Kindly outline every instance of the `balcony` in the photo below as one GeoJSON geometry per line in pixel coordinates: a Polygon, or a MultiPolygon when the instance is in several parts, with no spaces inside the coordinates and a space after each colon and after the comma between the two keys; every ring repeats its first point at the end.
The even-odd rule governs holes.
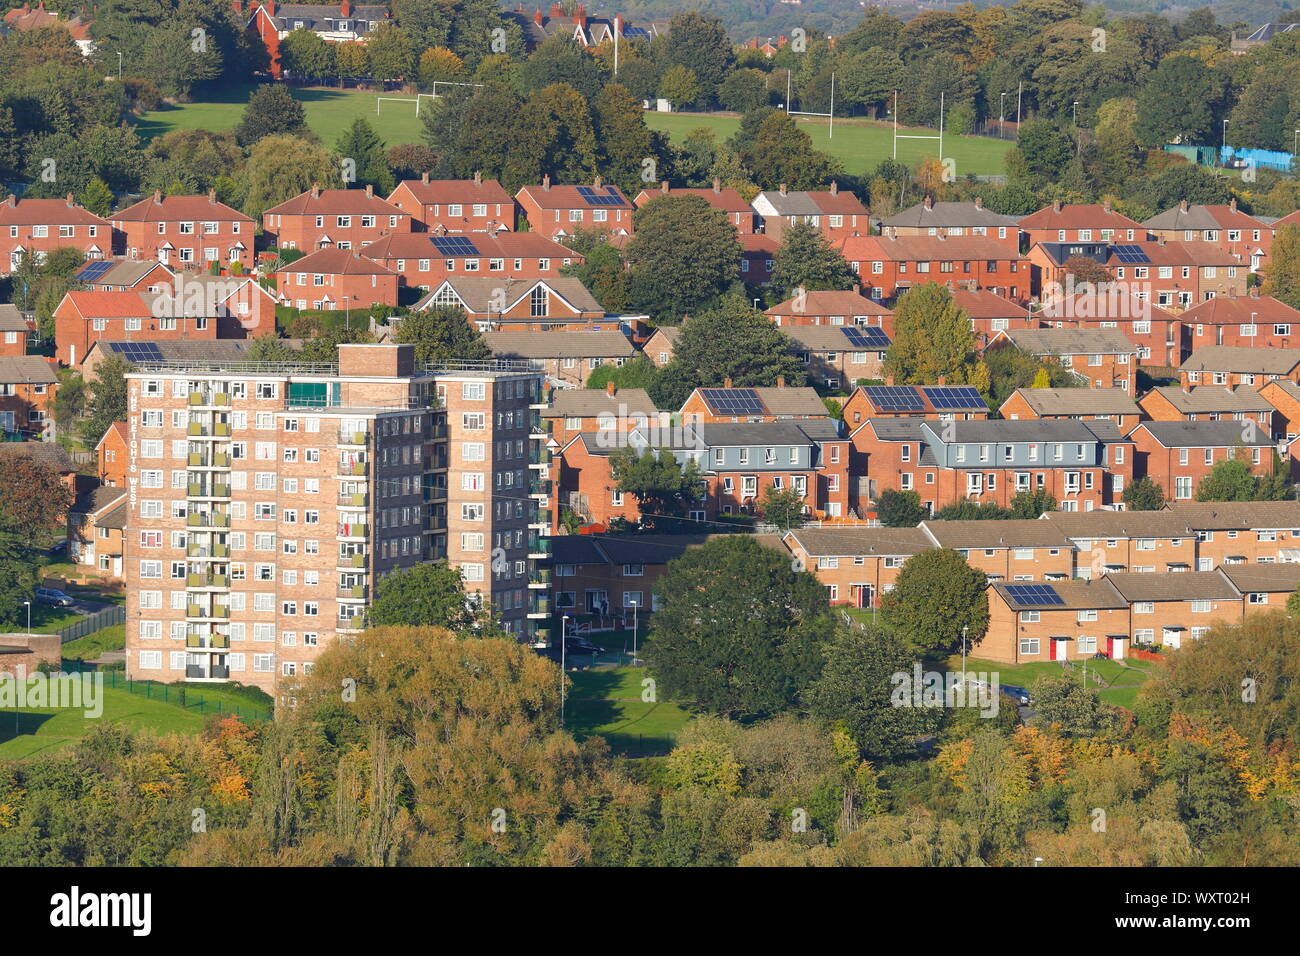
{"type": "Polygon", "coordinates": [[[446,515],[438,515],[426,515],[423,520],[423,531],[444,531],[447,527],[447,519],[446,515]]]}
{"type": "Polygon", "coordinates": [[[543,409],[549,407],[551,403],[553,395],[553,388],[548,386],[540,389],[538,393],[534,395],[533,400],[530,404],[530,408],[537,409],[543,409]]]}
{"type": "Polygon", "coordinates": [[[366,477],[369,473],[368,462],[354,462],[350,463],[341,463],[338,468],[337,475],[345,477],[366,477]]]}
{"type": "Polygon", "coordinates": [[[345,493],[338,495],[337,504],[340,507],[352,507],[363,508],[368,507],[369,495],[365,492],[357,492],[353,493],[345,493]]]}
{"type": "Polygon", "coordinates": [[[339,586],[337,589],[337,598],[345,600],[366,600],[368,596],[368,587],[365,585],[352,585],[350,586],[339,586]]]}
{"type": "Polygon", "coordinates": [[[551,458],[551,454],[549,449],[544,447],[530,449],[529,460],[530,465],[536,465],[540,466],[549,465],[551,458]]]}
{"type": "Polygon", "coordinates": [[[219,665],[214,663],[206,667],[202,665],[186,665],[186,679],[196,679],[229,680],[229,669],[227,665],[219,665]]]}
{"type": "Polygon", "coordinates": [[[206,559],[225,559],[229,557],[229,549],[227,545],[222,543],[217,543],[210,546],[191,544],[187,547],[187,556],[191,558],[206,559]]]}
{"type": "Polygon", "coordinates": [[[528,543],[528,552],[530,557],[539,558],[546,558],[550,556],[551,552],[551,542],[548,537],[530,536],[528,543]]]}
{"type": "Polygon", "coordinates": [[[210,608],[206,608],[199,604],[189,604],[187,607],[187,617],[192,618],[215,619],[225,620],[230,618],[230,609],[228,606],[215,604],[210,608]]]}
{"type": "Polygon", "coordinates": [[[191,649],[229,649],[230,640],[228,635],[220,634],[207,635],[190,633],[186,638],[186,648],[191,649]]]}
{"type": "Polygon", "coordinates": [[[229,469],[231,465],[230,455],[226,453],[217,453],[207,454],[201,452],[188,454],[187,462],[189,467],[196,467],[229,469]]]}
{"type": "Polygon", "coordinates": [[[188,437],[207,438],[228,438],[231,434],[230,424],[226,423],[205,424],[201,423],[190,423],[187,429],[188,437]]]}
{"type": "Polygon", "coordinates": [[[552,581],[552,570],[549,568],[540,568],[535,569],[529,580],[528,587],[535,589],[548,588],[552,581]]]}
{"type": "Polygon", "coordinates": [[[231,485],[224,483],[190,482],[187,491],[189,497],[229,498],[231,494],[231,485]]]}
{"type": "Polygon", "coordinates": [[[229,515],[222,513],[188,513],[187,518],[187,526],[191,528],[229,528],[229,515]]]}
{"type": "Polygon", "coordinates": [[[423,498],[425,502],[434,502],[445,501],[447,496],[446,488],[439,486],[425,486],[423,489],[423,498]]]}
{"type": "Polygon", "coordinates": [[[366,524],[362,522],[353,522],[349,523],[340,523],[337,528],[337,537],[343,539],[365,539],[367,536],[368,528],[366,524]]]}
{"type": "Polygon", "coordinates": [[[529,430],[531,438],[540,440],[548,437],[554,432],[554,419],[546,418],[544,419],[539,416],[533,418],[529,430]]]}
{"type": "Polygon", "coordinates": [[[528,613],[528,617],[550,617],[551,605],[549,596],[541,595],[534,598],[529,604],[528,613]]]}
{"type": "Polygon", "coordinates": [[[364,554],[354,554],[340,557],[338,566],[352,568],[363,568],[367,567],[367,556],[364,554]]]}
{"type": "Polygon", "coordinates": [[[549,527],[551,520],[551,512],[549,508],[539,508],[530,524],[549,527]]]}
{"type": "Polygon", "coordinates": [[[338,433],[338,444],[342,445],[363,446],[367,445],[369,440],[369,432],[366,430],[340,429],[338,433]]]}
{"type": "Polygon", "coordinates": [[[338,616],[336,623],[336,629],[342,631],[354,631],[363,629],[363,618],[359,616],[338,616]]]}
{"type": "Polygon", "coordinates": [[[226,393],[203,391],[194,391],[189,393],[188,403],[190,407],[227,407],[231,404],[230,395],[226,393]]]}
{"type": "Polygon", "coordinates": [[[229,582],[227,575],[211,573],[189,573],[187,577],[187,588],[229,588],[229,582]]]}
{"type": "Polygon", "coordinates": [[[549,478],[541,478],[535,477],[530,480],[529,485],[529,494],[533,496],[550,496],[552,483],[549,478]]]}

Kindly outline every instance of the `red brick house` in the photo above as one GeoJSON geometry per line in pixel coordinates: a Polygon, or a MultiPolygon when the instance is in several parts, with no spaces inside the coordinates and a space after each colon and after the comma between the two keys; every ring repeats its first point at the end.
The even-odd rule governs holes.
{"type": "Polygon", "coordinates": [[[780,243],[785,230],[791,226],[803,223],[814,225],[833,245],[856,234],[866,234],[871,227],[868,208],[850,190],[842,190],[833,181],[826,191],[791,191],[783,183],[778,190],[761,192],[750,204],[758,217],[763,232],[780,243]]]}
{"type": "Polygon", "coordinates": [[[31,330],[26,320],[16,306],[9,304],[0,304],[0,357],[13,357],[26,355],[28,340],[31,330]]]}
{"type": "Polygon", "coordinates": [[[216,315],[188,315],[185,308],[173,309],[170,295],[163,294],[131,292],[95,292],[69,291],[55,309],[56,353],[60,364],[74,368],[84,359],[92,346],[99,339],[147,341],[175,339],[216,339],[218,326],[216,315]]]}
{"type": "Polygon", "coordinates": [[[388,198],[389,203],[411,214],[421,231],[433,231],[439,226],[449,233],[510,231],[514,229],[516,213],[515,202],[496,180],[483,180],[479,172],[470,180],[431,180],[426,172],[419,180],[404,180],[398,184],[388,198]]]}
{"type": "Polygon", "coordinates": [[[21,434],[26,437],[39,438],[52,423],[53,403],[58,390],[58,381],[51,362],[41,355],[0,356],[0,432],[6,435],[21,434]]]}
{"type": "Polygon", "coordinates": [[[682,424],[738,423],[761,423],[788,420],[829,420],[829,413],[816,390],[810,387],[787,387],[781,377],[776,387],[732,388],[729,378],[724,388],[695,388],[677,414],[682,424]]]}
{"type": "Polygon", "coordinates": [[[1040,327],[1038,316],[1021,305],[991,291],[976,289],[958,288],[952,291],[954,303],[969,315],[977,351],[982,351],[998,332],[1040,327]]]}
{"type": "Polygon", "coordinates": [[[532,232],[499,232],[465,235],[416,233],[389,235],[364,248],[362,254],[400,275],[407,287],[430,290],[447,278],[455,276],[483,276],[517,280],[558,278],[563,266],[583,262],[583,257],[557,242],[532,232]]]}
{"type": "Polygon", "coordinates": [[[852,428],[871,418],[884,417],[914,417],[919,419],[980,420],[989,418],[990,410],[975,388],[968,386],[952,387],[942,384],[931,386],[896,386],[892,375],[886,377],[886,384],[881,386],[860,386],[855,388],[843,405],[843,420],[852,428]]]}
{"type": "Polygon", "coordinates": [[[1280,434],[1274,428],[1275,409],[1260,391],[1250,386],[1238,386],[1229,388],[1203,385],[1186,389],[1176,386],[1157,387],[1146,393],[1138,402],[1145,416],[1154,421],[1253,421],[1264,436],[1280,434]]]}
{"type": "Polygon", "coordinates": [[[1018,388],[1000,405],[999,414],[1005,419],[1047,419],[1093,421],[1112,421],[1124,435],[1142,419],[1142,410],[1127,390],[1115,388],[1018,388]]]}
{"type": "MultiPolygon", "coordinates": [[[[327,42],[364,42],[376,26],[390,19],[392,15],[387,6],[367,4],[354,4],[348,0],[337,5],[287,4],[266,0],[262,3],[249,2],[245,29],[258,33],[270,56],[270,68],[273,78],[282,79],[283,71],[279,54],[281,41],[296,29],[309,29],[327,42]]],[[[236,14],[244,14],[244,0],[233,0],[236,14]]]]}
{"type": "Polygon", "coordinates": [[[112,227],[109,222],[78,205],[70,192],[65,199],[19,199],[11,194],[0,204],[0,274],[7,274],[15,268],[24,255],[32,255],[36,261],[43,261],[46,254],[57,248],[70,247],[78,249],[89,259],[101,259],[111,254],[113,247],[112,227]]]}
{"type": "Polygon", "coordinates": [[[840,244],[840,250],[858,277],[864,293],[874,299],[893,300],[914,285],[934,281],[952,290],[960,288],[984,289],[1014,300],[1028,299],[1030,274],[1017,253],[996,240],[982,237],[940,237],[850,236],[840,244]]]}
{"type": "Polygon", "coordinates": [[[205,196],[163,196],[160,191],[112,215],[112,226],[121,235],[120,248],[128,259],[154,259],[168,266],[195,269],[217,262],[228,265],[237,261],[247,271],[254,265],[254,236],[256,224],[253,219],[217,200],[214,189],[205,196]]]}
{"type": "Polygon", "coordinates": [[[592,186],[551,185],[550,176],[545,175],[541,186],[522,186],[515,198],[533,232],[552,239],[572,234],[579,230],[605,232],[613,236],[629,236],[633,231],[633,206],[617,186],[604,184],[598,175],[592,186]]]}
{"type": "Polygon", "coordinates": [[[955,237],[968,236],[992,238],[1004,243],[1012,253],[1019,253],[1020,228],[1016,220],[985,208],[981,198],[977,197],[971,202],[935,202],[931,196],[926,196],[923,201],[881,222],[881,232],[902,237],[913,236],[938,236],[955,237]]]}
{"type": "Polygon", "coordinates": [[[1266,265],[1274,234],[1274,227],[1238,209],[1234,196],[1228,204],[1210,205],[1190,204],[1185,200],[1145,221],[1141,224],[1153,238],[1168,241],[1200,241],[1216,245],[1255,272],[1266,265]]]}
{"type": "Polygon", "coordinates": [[[96,260],[88,262],[73,276],[87,291],[160,291],[173,284],[176,274],[171,268],[156,260],[137,261],[116,259],[112,260],[96,260]]]}
{"type": "Polygon", "coordinates": [[[1274,297],[1254,295],[1238,296],[1216,296],[1180,314],[1189,352],[1207,345],[1236,346],[1256,348],[1286,348],[1300,347],[1300,312],[1274,297]]]}
{"type": "Polygon", "coordinates": [[[1027,256],[1032,269],[1033,293],[1048,303],[1062,295],[1074,297],[1076,284],[1066,268],[1071,259],[1091,259],[1108,270],[1120,297],[1131,294],[1162,308],[1184,309],[1218,295],[1242,295],[1246,294],[1248,269],[1243,262],[1215,245],[1202,242],[1159,242],[1125,243],[1039,243],[1031,247],[1027,256]]]}
{"type": "Polygon", "coordinates": [[[507,329],[511,331],[618,330],[623,326],[618,317],[610,317],[578,279],[570,278],[517,280],[484,276],[453,276],[445,279],[413,307],[418,310],[444,304],[462,309],[468,319],[483,331],[507,329]]]}
{"type": "Polygon", "coordinates": [[[740,267],[742,282],[752,286],[761,286],[769,284],[774,266],[774,257],[780,246],[779,242],[771,236],[761,234],[743,235],[739,236],[742,252],[740,267]]]}
{"type": "Polygon", "coordinates": [[[693,195],[702,198],[713,208],[724,213],[730,223],[734,225],[739,235],[750,235],[756,232],[757,224],[755,211],[736,190],[730,188],[722,189],[720,180],[715,179],[711,188],[671,188],[666,180],[658,190],[642,190],[633,199],[634,206],[639,209],[652,199],[660,195],[678,196],[693,195]]]}
{"type": "Polygon", "coordinates": [[[1071,296],[1062,296],[1044,304],[1043,309],[1036,314],[1042,326],[1058,329],[1095,330],[1116,329],[1134,345],[1139,363],[1170,366],[1178,366],[1189,353],[1181,317],[1153,305],[1148,299],[1140,298],[1115,283],[1103,290],[1093,294],[1082,293],[1071,296]]]}
{"type": "Polygon", "coordinates": [[[380,263],[362,256],[354,249],[323,248],[285,266],[275,273],[276,286],[281,302],[303,309],[343,310],[348,309],[367,310],[373,303],[397,307],[399,276],[380,263]]]}
{"type": "Polygon", "coordinates": [[[766,310],[765,314],[778,326],[860,326],[879,327],[888,337],[893,335],[893,310],[854,291],[799,291],[791,298],[766,310]]]}
{"type": "Polygon", "coordinates": [[[373,194],[373,189],[322,189],[315,187],[263,213],[263,232],[278,248],[311,251],[328,246],[342,249],[363,248],[390,234],[410,233],[414,227],[411,214],[373,194]]]}
{"type": "Polygon", "coordinates": [[[903,564],[911,557],[935,546],[923,528],[843,527],[806,527],[787,532],[782,541],[793,556],[826,587],[828,603],[863,608],[878,608],[881,596],[892,590],[903,564]]]}
{"type": "Polygon", "coordinates": [[[116,422],[111,425],[101,438],[95,449],[97,460],[97,475],[102,484],[114,487],[126,487],[126,481],[129,453],[129,437],[126,422],[116,422]]]}
{"type": "Polygon", "coordinates": [[[1078,243],[1101,242],[1130,243],[1145,242],[1148,238],[1146,229],[1142,224],[1113,210],[1109,201],[1099,204],[1067,204],[1057,201],[1052,204],[1020,219],[1018,225],[1026,237],[1029,248],[1040,243],[1078,243]]]}
{"type": "Polygon", "coordinates": [[[1245,347],[1208,345],[1196,350],[1179,367],[1180,384],[1185,388],[1205,384],[1228,387],[1243,385],[1261,389],[1268,382],[1281,380],[1300,381],[1300,348],[1281,348],[1261,349],[1245,347]]]}
{"type": "Polygon", "coordinates": [[[1267,428],[1255,427],[1253,422],[1221,421],[1147,421],[1138,425],[1129,436],[1137,448],[1136,477],[1148,477],[1161,486],[1168,498],[1185,501],[1193,499],[1201,479],[1210,473],[1215,464],[1231,458],[1239,458],[1247,462],[1252,472],[1259,475],[1270,475],[1273,468],[1273,443],[1267,428]]]}
{"type": "Polygon", "coordinates": [[[1024,329],[998,333],[988,348],[1002,347],[1004,342],[1036,357],[1054,362],[1073,372],[1080,381],[1093,388],[1120,388],[1134,395],[1136,390],[1137,349],[1119,330],[1099,329],[1024,329]]]}

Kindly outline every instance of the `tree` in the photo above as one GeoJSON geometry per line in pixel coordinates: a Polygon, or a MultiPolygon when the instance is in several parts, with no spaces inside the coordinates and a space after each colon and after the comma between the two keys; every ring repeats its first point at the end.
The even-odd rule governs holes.
{"type": "Polygon", "coordinates": [[[634,213],[634,234],[625,251],[631,270],[630,280],[637,305],[661,323],[675,324],[687,313],[712,305],[729,286],[738,272],[742,251],[733,226],[728,222],[724,213],[711,207],[699,196],[657,195],[634,213]]]}
{"type": "Polygon", "coordinates": [[[53,414],[56,425],[60,431],[68,429],[84,415],[88,396],[85,383],[80,373],[70,369],[63,369],[56,373],[59,379],[59,387],[54,399],[53,414]]]}
{"type": "Polygon", "coordinates": [[[604,175],[618,185],[629,196],[633,196],[639,188],[645,185],[645,176],[653,181],[661,160],[656,156],[653,138],[646,124],[641,106],[621,84],[613,83],[604,86],[593,103],[595,126],[600,148],[600,162],[604,175]]]}
{"type": "Polygon", "coordinates": [[[792,571],[788,558],[742,534],[712,540],[671,560],[655,591],[661,605],[652,620],[646,651],[661,692],[675,699],[691,700],[712,713],[734,716],[772,715],[792,706],[821,670],[821,647],[834,630],[823,586],[809,573],[792,571]]]}
{"type": "Polygon", "coordinates": [[[886,527],[915,527],[929,516],[921,502],[919,494],[915,491],[901,491],[894,489],[886,489],[878,495],[874,508],[881,523],[886,527]]]}
{"type": "Polygon", "coordinates": [[[987,578],[983,572],[971,567],[959,552],[945,548],[931,548],[914,555],[905,562],[897,577],[894,589],[883,596],[882,605],[887,623],[924,652],[948,653],[961,642],[964,627],[969,644],[978,644],[988,626],[987,578]]]}
{"type": "Polygon", "coordinates": [[[387,194],[391,192],[395,184],[392,173],[387,164],[383,141],[371,125],[364,119],[357,117],[340,138],[335,149],[338,155],[351,171],[354,178],[347,182],[348,186],[362,187],[371,186],[376,193],[387,194]]]}
{"type": "Polygon", "coordinates": [[[37,566],[28,555],[21,550],[12,535],[4,534],[0,536],[0,630],[15,631],[26,626],[24,602],[32,600],[33,592],[40,582],[37,566]]]}
{"type": "Polygon", "coordinates": [[[96,176],[91,179],[79,196],[79,202],[84,208],[98,216],[105,217],[112,211],[115,201],[112,192],[103,180],[96,176]]]}
{"type": "Polygon", "coordinates": [[[94,447],[113,423],[128,420],[127,386],[124,375],[132,369],[130,363],[115,353],[100,361],[95,368],[96,377],[88,384],[92,395],[89,404],[89,414],[82,427],[83,438],[90,447],[94,447]]]}
{"type": "Polygon", "coordinates": [[[854,289],[857,284],[857,278],[843,255],[831,245],[817,227],[805,222],[801,222],[785,230],[781,245],[775,255],[771,279],[772,284],[789,296],[797,287],[809,291],[854,289]]]}
{"type": "Polygon", "coordinates": [[[254,337],[249,344],[246,354],[249,361],[258,363],[269,364],[287,362],[293,357],[293,351],[285,340],[281,339],[273,332],[269,332],[262,335],[254,337]]]}
{"type": "Polygon", "coordinates": [[[661,61],[666,72],[676,65],[690,70],[696,77],[701,105],[710,105],[716,102],[721,85],[732,71],[734,62],[733,47],[721,20],[696,12],[677,13],[671,18],[668,35],[663,43],[661,61]]]}
{"type": "Polygon", "coordinates": [[[793,189],[807,190],[823,187],[828,181],[845,178],[843,167],[836,161],[813,147],[810,135],[797,126],[793,118],[783,111],[766,107],[745,115],[740,128],[729,142],[753,180],[764,188],[772,189],[784,184],[793,189]]]}
{"type": "Polygon", "coordinates": [[[407,626],[418,627],[432,626],[457,631],[476,629],[486,623],[488,617],[466,593],[460,570],[449,566],[445,561],[420,564],[385,575],[379,583],[376,595],[367,612],[367,627],[407,626]]]}
{"type": "Polygon", "coordinates": [[[679,65],[672,65],[665,70],[659,81],[658,95],[677,108],[685,108],[693,104],[700,95],[699,85],[695,73],[686,67],[679,65]]]}
{"type": "Polygon", "coordinates": [[[736,70],[730,74],[720,87],[719,100],[724,109],[740,113],[744,113],[768,104],[770,94],[767,85],[767,76],[761,70],[745,68],[736,70]]]}
{"type": "Polygon", "coordinates": [[[407,312],[398,324],[394,337],[395,342],[415,345],[416,358],[419,363],[476,360],[491,358],[491,352],[477,328],[469,323],[462,309],[446,306],[434,306],[424,310],[407,312]]]}
{"type": "Polygon", "coordinates": [[[699,500],[707,486],[695,461],[690,459],[683,465],[678,463],[671,451],[664,449],[657,454],[648,447],[639,452],[630,447],[616,449],[609,457],[610,473],[620,493],[635,495],[642,523],[657,529],[674,529],[680,522],[672,520],[681,516],[689,504],[699,500]]]}
{"type": "Polygon", "coordinates": [[[340,186],[339,169],[335,156],[315,142],[291,135],[273,135],[264,137],[250,150],[246,182],[246,196],[243,212],[258,219],[265,210],[318,185],[326,189],[340,186]]]}
{"type": "Polygon", "coordinates": [[[1271,262],[1262,290],[1264,295],[1276,298],[1295,308],[1300,306],[1300,226],[1286,224],[1277,229],[1270,254],[1271,262]]]}
{"type": "Polygon", "coordinates": [[[1156,148],[1180,136],[1184,142],[1196,143],[1205,142],[1214,130],[1214,106],[1220,99],[1221,91],[1212,72],[1196,58],[1184,55],[1172,55],[1163,59],[1148,76],[1136,99],[1137,119],[1134,130],[1140,142],[1156,148]]]}
{"type": "Polygon", "coordinates": [[[29,549],[58,532],[64,531],[67,514],[73,503],[73,495],[56,468],[45,462],[29,457],[7,455],[0,458],[0,537],[9,537],[29,549]]]}
{"type": "Polygon", "coordinates": [[[588,377],[586,387],[590,389],[605,389],[611,382],[620,391],[628,389],[649,389],[657,377],[658,367],[643,353],[620,366],[611,364],[602,364],[592,371],[588,377]]]}
{"type": "Polygon", "coordinates": [[[1025,169],[1034,176],[1051,182],[1073,157],[1074,147],[1070,137],[1056,125],[1044,120],[1033,120],[1022,123],[1016,147],[1012,150],[1023,162],[1025,169]]]}
{"type": "Polygon", "coordinates": [[[1287,500],[1293,497],[1294,488],[1285,474],[1285,467],[1278,458],[1274,463],[1274,474],[1267,477],[1255,476],[1242,452],[1233,457],[1216,463],[1209,474],[1202,478],[1197,488],[1196,501],[1232,501],[1287,500]]]}
{"type": "Polygon", "coordinates": [[[689,370],[698,386],[719,388],[729,378],[735,387],[775,386],[778,378],[783,377],[789,386],[803,382],[800,360],[789,351],[789,338],[745,299],[728,295],[717,308],[700,313],[683,325],[674,348],[674,360],[669,367],[676,365],[689,370]]]}
{"type": "Polygon", "coordinates": [[[606,69],[602,61],[583,50],[572,36],[558,34],[547,39],[529,56],[520,69],[520,81],[524,91],[537,91],[555,84],[567,84],[578,92],[588,101],[594,101],[606,82],[606,69]]]}
{"type": "Polygon", "coordinates": [[[466,74],[463,62],[455,53],[443,47],[426,48],[419,58],[418,73],[421,87],[429,89],[435,81],[462,81],[466,74]]]}
{"type": "Polygon", "coordinates": [[[1037,489],[1033,491],[1018,492],[1010,501],[1011,518],[1022,519],[1035,519],[1047,512],[1056,510],[1058,503],[1054,497],[1044,489],[1037,489]]]}
{"type": "Polygon", "coordinates": [[[765,521],[787,531],[801,523],[806,504],[802,495],[794,488],[780,489],[770,485],[764,496],[760,509],[765,521]]]}
{"type": "Polygon", "coordinates": [[[1132,511],[1154,511],[1163,509],[1166,501],[1166,497],[1162,487],[1149,477],[1143,477],[1127,485],[1124,489],[1122,495],[1127,508],[1132,511]]]}
{"type": "MultiPolygon", "coordinates": [[[[567,82],[549,85],[533,92],[515,116],[513,138],[509,144],[502,177],[503,184],[538,183],[546,173],[556,182],[589,182],[595,177],[597,166],[597,144],[587,100],[567,82]]],[[[492,121],[501,122],[499,116],[492,121]]]]}
{"type": "Polygon", "coordinates": [[[841,628],[826,648],[826,660],[821,673],[809,688],[807,696],[811,713],[828,724],[844,726],[864,756],[874,760],[896,760],[914,753],[916,738],[938,728],[939,714],[935,708],[894,706],[892,697],[896,687],[893,677],[897,673],[911,674],[915,660],[915,652],[889,628],[874,624],[859,628],[841,628]]]}
{"type": "Polygon", "coordinates": [[[968,314],[956,304],[950,291],[934,282],[927,282],[911,288],[901,296],[895,308],[895,335],[886,357],[885,368],[899,384],[935,384],[942,375],[950,385],[969,382],[973,371],[974,338],[968,314]]]}
{"type": "Polygon", "coordinates": [[[292,98],[287,87],[279,84],[266,84],[257,87],[251,94],[235,133],[238,142],[245,147],[251,147],[267,136],[282,134],[298,135],[306,130],[305,112],[301,104],[292,98]]]}
{"type": "Polygon", "coordinates": [[[408,79],[415,73],[416,61],[415,49],[411,36],[406,30],[390,21],[386,22],[381,21],[370,31],[365,45],[369,59],[372,78],[382,81],[396,81],[408,79]]]}
{"type": "Polygon", "coordinates": [[[1098,728],[1099,704],[1096,691],[1084,688],[1081,682],[1071,674],[1061,676],[1042,676],[1035,681],[1030,689],[1034,708],[1037,714],[1036,721],[1044,726],[1056,725],[1063,734],[1070,736],[1090,736],[1098,728]]]}
{"type": "Polygon", "coordinates": [[[334,44],[327,42],[317,33],[304,27],[290,32],[280,44],[280,63],[284,72],[309,80],[322,80],[335,75],[334,44]]]}

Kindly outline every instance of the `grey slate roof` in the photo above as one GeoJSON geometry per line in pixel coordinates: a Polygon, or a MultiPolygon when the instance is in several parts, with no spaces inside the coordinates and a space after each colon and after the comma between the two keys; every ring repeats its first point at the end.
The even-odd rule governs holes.
{"type": "Polygon", "coordinates": [[[585,330],[537,332],[483,332],[483,339],[495,356],[501,358],[513,357],[531,359],[633,357],[635,348],[623,331],[615,330],[589,331],[585,330]]]}
{"type": "Polygon", "coordinates": [[[1017,228],[1016,221],[1010,217],[999,214],[972,202],[934,202],[928,209],[925,203],[921,202],[883,221],[882,225],[886,227],[927,228],[963,227],[982,226],[993,228],[1003,227],[1013,229],[1017,228]]]}
{"type": "Polygon", "coordinates": [[[19,331],[28,332],[29,328],[20,311],[15,304],[0,304],[0,332],[19,331]]]}
{"type": "Polygon", "coordinates": [[[93,515],[112,505],[120,502],[124,503],[128,489],[105,485],[101,485],[93,489],[79,494],[70,510],[71,514],[93,515]]]}
{"type": "Polygon", "coordinates": [[[794,539],[806,553],[812,556],[910,556],[935,546],[921,528],[845,527],[841,528],[804,528],[791,531],[788,536],[794,539]]]}
{"type": "Polygon", "coordinates": [[[1274,407],[1260,396],[1259,392],[1247,385],[1229,389],[1221,386],[1202,385],[1184,391],[1180,386],[1166,386],[1157,388],[1153,391],[1166,399],[1176,409],[1185,413],[1238,412],[1269,412],[1274,407]]]}
{"type": "Polygon", "coordinates": [[[1285,563],[1225,565],[1222,570],[1236,588],[1244,593],[1255,592],[1294,592],[1300,584],[1300,563],[1285,563]]]}
{"type": "Polygon", "coordinates": [[[51,363],[39,355],[28,355],[24,356],[0,356],[0,384],[18,384],[47,385],[56,384],[58,380],[51,363]]]}
{"type": "Polygon", "coordinates": [[[65,474],[75,472],[76,467],[62,446],[54,442],[6,442],[0,443],[0,457],[28,458],[49,464],[65,474]]]}
{"type": "Polygon", "coordinates": [[[1135,354],[1138,350],[1127,337],[1117,330],[1067,329],[1030,329],[1010,330],[1004,333],[1017,347],[1032,354],[1040,355],[1111,354],[1135,354]]]}
{"type": "Polygon", "coordinates": [[[1069,415],[1139,415],[1141,411],[1128,392],[1117,388],[1022,388],[1015,390],[1037,414],[1046,416],[1069,415]]]}
{"type": "Polygon", "coordinates": [[[1173,502],[1167,505],[1165,511],[1186,520],[1189,526],[1202,530],[1279,529],[1300,529],[1300,502],[1292,501],[1260,502],[1173,502]]]}
{"type": "Polygon", "coordinates": [[[1060,528],[1038,519],[1009,519],[1005,520],[926,520],[920,525],[938,546],[957,550],[1043,547],[1072,548],[1071,541],[1060,528]]]}
{"type": "Polygon", "coordinates": [[[554,391],[551,407],[541,413],[543,418],[594,417],[603,414],[643,415],[653,418],[659,411],[644,389],[631,388],[618,390],[614,396],[610,396],[604,389],[558,389],[554,391]]]}
{"type": "Polygon", "coordinates": [[[1191,538],[1195,536],[1196,525],[1189,517],[1167,511],[1154,511],[1150,512],[1095,510],[1091,512],[1047,512],[1040,520],[1058,527],[1062,533],[1075,540],[1154,538],[1191,538]]]}
{"type": "Polygon", "coordinates": [[[1147,573],[1140,572],[1109,574],[1105,577],[1125,599],[1131,601],[1240,600],[1240,594],[1230,581],[1219,570],[1199,572],[1147,573]]]}
{"type": "Polygon", "coordinates": [[[1286,375],[1300,364],[1300,349],[1259,348],[1211,345],[1197,349],[1179,368],[1183,371],[1218,371],[1286,375]]]}
{"type": "Polygon", "coordinates": [[[1147,421],[1137,427],[1145,429],[1166,448],[1190,447],[1230,447],[1234,446],[1263,447],[1272,445],[1269,437],[1259,428],[1253,440],[1247,442],[1241,421],[1147,421]]]}

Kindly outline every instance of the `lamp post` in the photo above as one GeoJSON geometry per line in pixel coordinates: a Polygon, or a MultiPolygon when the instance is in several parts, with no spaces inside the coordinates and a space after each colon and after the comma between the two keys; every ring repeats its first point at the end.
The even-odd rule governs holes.
{"type": "Polygon", "coordinates": [[[1221,167],[1224,161],[1224,153],[1226,153],[1226,130],[1229,120],[1225,118],[1222,122],[1222,139],[1220,161],[1221,167]]]}
{"type": "Polygon", "coordinates": [[[567,635],[567,622],[569,618],[569,614],[563,614],[562,619],[561,664],[560,686],[561,698],[560,723],[563,730],[565,720],[565,705],[566,701],[565,674],[567,635]]]}
{"type": "Polygon", "coordinates": [[[639,604],[633,606],[634,616],[633,642],[632,661],[632,666],[636,667],[637,661],[637,643],[639,620],[638,614],[639,612],[639,604]]]}
{"type": "Polygon", "coordinates": [[[26,605],[27,611],[27,630],[30,635],[31,631],[31,600],[22,602],[26,605]]]}
{"type": "Polygon", "coordinates": [[[962,632],[962,677],[964,683],[966,674],[966,652],[968,625],[963,625],[962,632]]]}
{"type": "Polygon", "coordinates": [[[122,77],[122,59],[123,55],[121,51],[116,51],[119,61],[118,76],[119,82],[122,77]]]}
{"type": "Polygon", "coordinates": [[[999,134],[1000,138],[1004,138],[1005,134],[1004,124],[1005,122],[1005,102],[1006,92],[1002,92],[1000,95],[1000,107],[999,130],[999,134]]]}

